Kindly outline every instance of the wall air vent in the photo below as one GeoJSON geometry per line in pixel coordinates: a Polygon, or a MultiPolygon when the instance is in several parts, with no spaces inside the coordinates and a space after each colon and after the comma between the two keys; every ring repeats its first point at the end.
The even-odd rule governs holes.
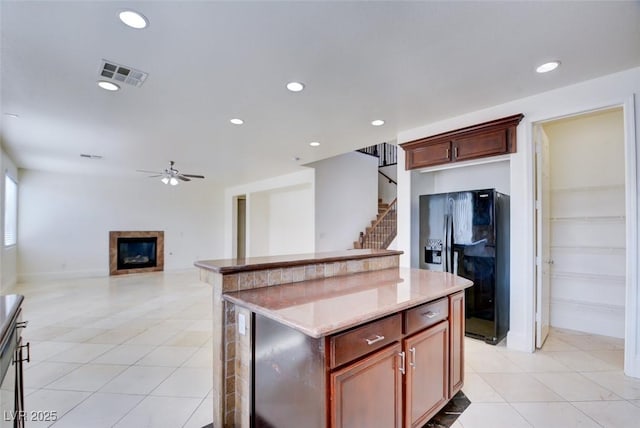
{"type": "Polygon", "coordinates": [[[141,87],[144,82],[148,77],[148,73],[135,69],[131,67],[118,64],[112,61],[106,60],[103,59],[99,73],[102,79],[107,79],[137,87],[141,87]]]}

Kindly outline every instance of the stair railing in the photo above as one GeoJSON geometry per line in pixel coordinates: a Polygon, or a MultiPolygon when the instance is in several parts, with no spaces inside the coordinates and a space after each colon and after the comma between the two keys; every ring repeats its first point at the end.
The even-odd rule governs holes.
{"type": "Polygon", "coordinates": [[[360,234],[359,240],[362,249],[363,248],[386,249],[394,239],[397,233],[397,197],[389,205],[389,206],[370,227],[368,227],[366,232],[360,234]]]}
{"type": "Polygon", "coordinates": [[[371,146],[370,146],[357,150],[357,151],[377,157],[379,161],[378,167],[382,167],[397,164],[397,146],[393,144],[387,143],[386,142],[371,146]]]}
{"type": "Polygon", "coordinates": [[[397,182],[390,177],[384,173],[382,171],[378,170],[378,173],[382,175],[384,177],[390,182],[388,183],[392,183],[396,185],[397,185],[397,182]]]}

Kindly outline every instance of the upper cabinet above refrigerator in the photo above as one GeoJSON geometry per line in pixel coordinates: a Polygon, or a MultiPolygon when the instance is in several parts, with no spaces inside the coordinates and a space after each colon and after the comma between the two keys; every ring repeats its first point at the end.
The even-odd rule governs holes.
{"type": "Polygon", "coordinates": [[[523,117],[523,113],[511,116],[415,140],[400,144],[405,151],[405,169],[409,170],[423,168],[452,163],[508,154],[516,152],[516,127],[523,117]]]}

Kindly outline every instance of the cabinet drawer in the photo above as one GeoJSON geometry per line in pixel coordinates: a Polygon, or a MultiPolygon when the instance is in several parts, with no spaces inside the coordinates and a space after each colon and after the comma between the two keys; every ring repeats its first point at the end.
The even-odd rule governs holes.
{"type": "Polygon", "coordinates": [[[372,351],[379,349],[401,338],[401,314],[395,314],[395,315],[382,319],[334,336],[330,338],[330,367],[334,368],[367,354],[372,351]]]}
{"type": "Polygon", "coordinates": [[[405,311],[404,326],[404,334],[410,334],[430,326],[434,325],[448,317],[448,298],[446,297],[436,301],[427,303],[417,307],[405,311]]]}

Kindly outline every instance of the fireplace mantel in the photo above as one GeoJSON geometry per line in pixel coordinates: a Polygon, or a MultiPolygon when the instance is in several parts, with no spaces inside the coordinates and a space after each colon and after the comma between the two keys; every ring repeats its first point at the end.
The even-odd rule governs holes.
{"type": "Polygon", "coordinates": [[[109,267],[110,275],[116,275],[138,273],[158,271],[163,271],[164,267],[164,231],[109,231],[109,267]],[[155,256],[156,262],[155,266],[125,269],[118,269],[118,240],[122,238],[156,238],[156,252],[155,256]]]}

